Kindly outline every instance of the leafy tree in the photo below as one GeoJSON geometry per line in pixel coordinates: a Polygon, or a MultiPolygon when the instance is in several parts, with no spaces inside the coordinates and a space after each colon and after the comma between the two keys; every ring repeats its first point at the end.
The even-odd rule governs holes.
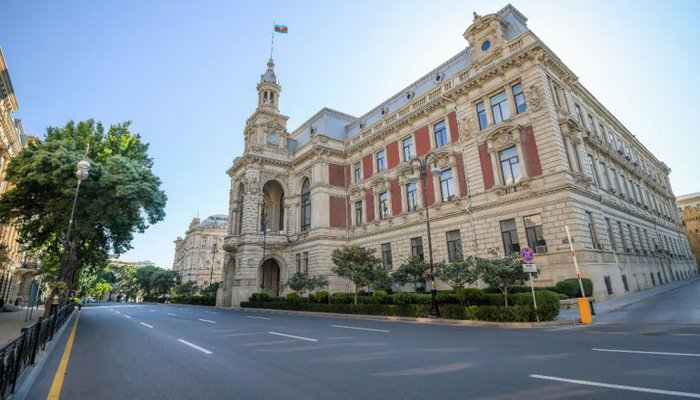
{"type": "MultiPolygon", "coordinates": [[[[508,306],[508,292],[511,287],[522,285],[529,277],[528,273],[524,272],[518,255],[511,255],[504,258],[498,258],[493,250],[491,253],[491,258],[480,258],[477,260],[479,273],[480,276],[489,286],[498,288],[503,293],[504,297],[505,306],[508,306]]],[[[535,278],[538,275],[534,273],[535,278]]]]}
{"type": "Polygon", "coordinates": [[[463,261],[438,265],[438,266],[436,275],[439,279],[453,287],[453,289],[462,288],[469,284],[476,282],[478,278],[477,258],[473,256],[466,256],[463,261]]]}
{"type": "Polygon", "coordinates": [[[153,293],[157,296],[162,296],[169,293],[171,288],[175,286],[177,277],[177,272],[170,270],[159,269],[151,275],[150,282],[153,293]]]}
{"type": "Polygon", "coordinates": [[[348,245],[334,249],[332,253],[332,258],[334,265],[332,271],[339,276],[349,280],[355,284],[355,305],[358,301],[359,288],[370,284],[379,272],[376,270],[380,269],[384,270],[380,260],[372,254],[374,250],[368,250],[362,247],[355,245],[348,245]]]}
{"type": "Polygon", "coordinates": [[[160,268],[150,265],[149,265],[138,268],[137,269],[134,276],[137,284],[144,296],[149,296],[154,295],[153,289],[152,282],[151,278],[160,268]]]}
{"type": "Polygon", "coordinates": [[[92,287],[89,288],[87,292],[89,296],[97,297],[96,298],[101,300],[105,293],[112,291],[112,285],[105,281],[100,281],[95,283],[92,287]]]}
{"type": "Polygon", "coordinates": [[[311,292],[328,284],[328,280],[322,276],[311,276],[305,273],[298,272],[293,275],[287,281],[284,286],[288,287],[298,293],[302,293],[307,292],[307,296],[311,292]]]}
{"type": "MultiPolygon", "coordinates": [[[[48,279],[62,281],[66,285],[51,285],[55,288],[66,288],[63,298],[75,289],[80,270],[89,266],[106,265],[108,253],[120,254],[129,249],[135,232],[144,232],[147,227],[163,219],[166,196],[160,188],[161,180],[152,173],[153,160],[147,154],[148,144],[142,142],[140,136],[129,131],[129,122],[110,126],[107,130],[100,124],[90,120],[76,123],[70,120],[63,128],[49,127],[43,142],[33,143],[23,149],[9,164],[6,177],[12,188],[0,200],[0,223],[10,223],[16,226],[22,243],[30,254],[40,254],[43,272],[48,279]],[[67,226],[76,190],[75,170],[77,162],[85,157],[91,165],[88,178],[81,183],[70,240],[66,242],[67,226]],[[89,144],[89,152],[85,155],[85,149],[89,144]]],[[[47,313],[51,313],[51,307],[47,307],[47,313]]]]}
{"type": "Polygon", "coordinates": [[[414,256],[407,259],[405,263],[401,265],[392,275],[394,281],[402,285],[409,283],[412,283],[416,292],[419,284],[425,284],[426,280],[426,272],[427,268],[423,259],[419,256],[414,256]]]}
{"type": "Polygon", "coordinates": [[[374,270],[374,275],[371,280],[370,287],[371,291],[383,291],[387,292],[392,290],[392,287],[394,283],[394,280],[391,274],[383,267],[374,270]]]}
{"type": "Polygon", "coordinates": [[[173,288],[174,294],[180,296],[190,296],[196,294],[198,290],[198,287],[196,281],[189,281],[178,285],[173,288]]]}
{"type": "Polygon", "coordinates": [[[218,289],[219,287],[219,282],[215,282],[211,284],[208,287],[203,290],[202,291],[202,295],[208,296],[215,297],[218,289]]]}
{"type": "Polygon", "coordinates": [[[141,291],[136,275],[137,267],[131,265],[114,266],[115,275],[116,275],[118,279],[117,284],[119,288],[118,292],[124,299],[127,303],[131,299],[136,299],[141,291]]]}

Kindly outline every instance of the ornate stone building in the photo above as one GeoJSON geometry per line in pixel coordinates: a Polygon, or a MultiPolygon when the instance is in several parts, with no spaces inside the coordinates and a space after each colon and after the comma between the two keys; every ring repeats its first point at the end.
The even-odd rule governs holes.
{"type": "Polygon", "coordinates": [[[213,282],[221,282],[224,253],[222,249],[224,238],[227,234],[226,215],[213,215],[202,221],[198,218],[193,218],[184,238],[178,237],[175,241],[175,254],[173,270],[178,272],[183,282],[195,281],[200,289],[205,289],[213,282]]]}
{"type": "MultiPolygon", "coordinates": [[[[11,115],[19,108],[12,85],[3,53],[0,48],[0,198],[11,188],[5,178],[10,159],[19,153],[28,141],[37,139],[34,137],[25,135],[21,121],[11,115]]],[[[16,229],[10,225],[0,225],[0,244],[6,247],[7,262],[0,264],[0,299],[6,302],[11,302],[20,296],[25,302],[28,298],[31,280],[37,274],[36,262],[28,261],[17,242],[18,236],[16,229]]]]}
{"type": "MultiPolygon", "coordinates": [[[[682,218],[693,255],[694,255],[696,262],[700,261],[700,193],[696,193],[692,194],[680,196],[675,200],[682,218]]],[[[699,272],[700,270],[700,264],[696,264],[698,267],[699,272]]]]}
{"type": "Polygon", "coordinates": [[[493,248],[502,254],[516,252],[526,244],[534,249],[541,272],[537,285],[550,285],[575,275],[566,232],[568,225],[583,276],[593,280],[596,297],[600,299],[665,283],[690,270],[693,263],[668,179],[669,169],[635,138],[578,80],[576,76],[526,25],[527,18],[510,5],[494,14],[476,16],[463,35],[469,46],[359,118],[325,108],[288,133],[286,116],[279,111],[281,90],[271,59],[257,86],[258,102],[244,129],[244,152],[227,171],[231,181],[224,278],[217,299],[219,306],[236,305],[261,289],[274,296],[284,293],[283,282],[296,271],[329,277],[331,292],[353,290],[349,283],[331,274],[331,252],[340,245],[355,244],[375,250],[390,270],[414,254],[427,254],[430,239],[435,261],[454,261],[466,254],[486,255],[493,248]],[[420,164],[415,157],[428,164],[425,186],[415,179],[420,164]],[[426,229],[426,210],[430,214],[431,234],[426,229]]]}

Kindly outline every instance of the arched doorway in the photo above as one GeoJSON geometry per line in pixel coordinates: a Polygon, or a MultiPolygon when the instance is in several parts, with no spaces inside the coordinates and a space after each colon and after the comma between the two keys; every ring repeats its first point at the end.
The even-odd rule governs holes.
{"type": "Polygon", "coordinates": [[[279,297],[280,285],[280,268],[276,260],[272,258],[265,260],[261,266],[261,284],[260,284],[262,291],[266,293],[271,297],[279,297]]]}
{"type": "Polygon", "coordinates": [[[284,190],[280,183],[274,180],[272,180],[265,183],[263,187],[263,197],[260,210],[260,230],[266,229],[267,231],[275,233],[280,232],[284,230],[284,190]]]}

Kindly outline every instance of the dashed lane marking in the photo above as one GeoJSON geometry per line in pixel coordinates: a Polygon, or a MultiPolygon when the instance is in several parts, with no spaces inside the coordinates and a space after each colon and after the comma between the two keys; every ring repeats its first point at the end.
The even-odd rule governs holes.
{"type": "Polygon", "coordinates": [[[266,317],[250,316],[246,316],[246,318],[255,319],[269,320],[271,319],[266,317]]]}
{"type": "Polygon", "coordinates": [[[209,355],[209,354],[213,354],[213,352],[189,342],[182,339],[178,339],[178,341],[184,344],[202,352],[209,355]]]}
{"type": "Polygon", "coordinates": [[[598,382],[581,380],[571,379],[533,374],[529,375],[531,378],[547,380],[574,384],[622,390],[650,393],[659,394],[682,397],[696,398],[700,398],[700,394],[687,392],[674,391],[641,387],[622,385],[610,384],[598,382]]]}
{"type": "Polygon", "coordinates": [[[154,327],[150,325],[142,322],[140,324],[147,327],[152,329],[154,327]]]}
{"type": "Polygon", "coordinates": [[[368,331],[385,333],[389,333],[389,330],[381,329],[365,328],[361,327],[357,327],[340,325],[330,325],[335,328],[339,328],[357,330],[368,331]]]}
{"type": "Polygon", "coordinates": [[[285,337],[302,340],[314,342],[318,342],[318,340],[316,339],[298,336],[270,331],[267,333],[274,335],[285,337]]]}
{"type": "Polygon", "coordinates": [[[176,314],[168,312],[167,314],[172,316],[176,316],[176,314]]]}
{"type": "Polygon", "coordinates": [[[657,355],[675,356],[696,357],[700,357],[700,354],[694,353],[687,353],[665,352],[639,351],[631,350],[602,349],[597,348],[592,348],[593,351],[605,352],[626,353],[636,354],[657,355]]]}
{"type": "Polygon", "coordinates": [[[125,317],[129,319],[132,319],[132,317],[126,314],[124,314],[124,318],[125,317]]]}
{"type": "Polygon", "coordinates": [[[217,322],[211,320],[203,319],[199,318],[201,319],[197,319],[200,321],[214,324],[217,322]]]}

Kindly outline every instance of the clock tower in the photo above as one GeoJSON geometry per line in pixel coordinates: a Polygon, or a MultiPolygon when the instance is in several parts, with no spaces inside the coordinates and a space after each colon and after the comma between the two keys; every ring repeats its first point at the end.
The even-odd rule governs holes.
{"type": "Polygon", "coordinates": [[[287,137],[286,124],[288,117],[279,113],[279,98],[281,91],[281,87],[278,82],[274,70],[274,61],[271,57],[267,64],[267,69],[265,73],[261,75],[260,81],[257,85],[258,98],[257,107],[255,111],[247,121],[245,131],[245,151],[248,152],[255,149],[273,149],[286,150],[287,137]]]}

